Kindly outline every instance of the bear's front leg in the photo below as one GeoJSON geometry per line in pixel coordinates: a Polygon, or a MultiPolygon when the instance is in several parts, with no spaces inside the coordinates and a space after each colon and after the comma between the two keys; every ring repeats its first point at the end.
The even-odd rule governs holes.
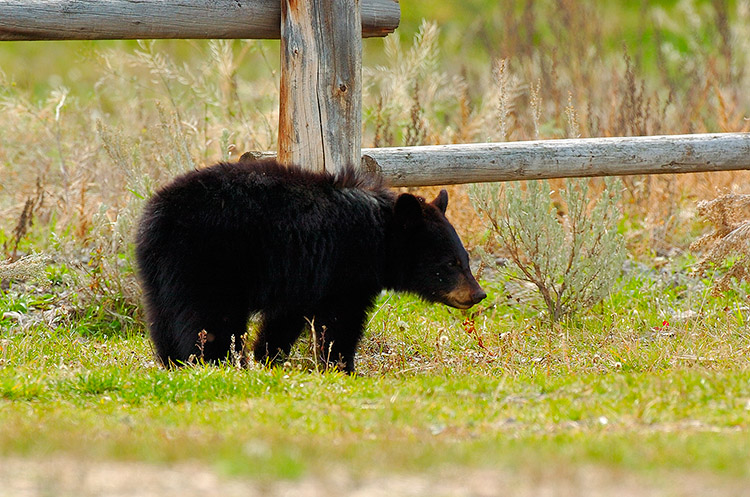
{"type": "Polygon", "coordinates": [[[354,303],[350,302],[337,303],[336,307],[320,309],[316,314],[313,322],[319,359],[330,367],[336,367],[350,374],[354,372],[354,359],[357,347],[364,331],[368,311],[371,305],[371,301],[354,303]]]}
{"type": "Polygon", "coordinates": [[[255,360],[265,365],[277,362],[288,355],[294,343],[303,331],[306,320],[302,314],[288,309],[264,313],[260,330],[254,344],[254,356],[255,360]]]}

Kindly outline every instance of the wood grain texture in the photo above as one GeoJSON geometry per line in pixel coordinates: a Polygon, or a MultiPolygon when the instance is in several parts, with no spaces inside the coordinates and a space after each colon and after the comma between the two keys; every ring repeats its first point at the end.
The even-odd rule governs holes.
{"type": "MultiPolygon", "coordinates": [[[[0,0],[0,41],[19,40],[93,40],[97,39],[216,38],[280,39],[281,7],[279,0],[181,0],[168,2],[160,0],[0,0]]],[[[361,31],[363,37],[385,36],[397,29],[400,19],[400,8],[397,0],[362,0],[361,31]]]]}
{"type": "Polygon", "coordinates": [[[701,172],[750,169],[750,133],[709,134],[574,139],[430,146],[362,149],[362,168],[381,174],[393,186],[421,186],[553,178],[701,172]]]}
{"type": "Polygon", "coordinates": [[[359,165],[361,141],[361,38],[358,33],[359,0],[282,0],[281,80],[278,157],[281,163],[296,164],[312,170],[334,170],[349,165],[359,165]]]}

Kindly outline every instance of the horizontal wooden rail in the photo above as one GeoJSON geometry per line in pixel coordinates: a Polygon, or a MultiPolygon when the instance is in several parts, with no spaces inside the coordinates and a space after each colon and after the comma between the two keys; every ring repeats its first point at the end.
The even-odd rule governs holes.
{"type": "MultiPolygon", "coordinates": [[[[208,39],[219,38],[280,39],[281,5],[279,0],[93,0],[1,0],[0,5],[0,41],[27,40],[154,39],[161,38],[208,39]]],[[[400,8],[397,0],[361,0],[362,36],[368,37],[386,36],[397,28],[400,20],[400,8]]]]}
{"type": "Polygon", "coordinates": [[[362,167],[369,171],[382,174],[391,186],[419,186],[572,177],[614,176],[641,174],[682,173],[750,169],[750,133],[682,135],[574,139],[384,148],[362,149],[362,167]]]}

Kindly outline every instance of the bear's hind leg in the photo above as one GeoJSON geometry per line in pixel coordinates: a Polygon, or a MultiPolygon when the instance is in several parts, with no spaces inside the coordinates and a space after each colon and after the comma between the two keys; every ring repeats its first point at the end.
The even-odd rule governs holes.
{"type": "Polygon", "coordinates": [[[164,367],[171,367],[177,364],[179,353],[177,343],[174,336],[174,330],[175,318],[166,316],[161,313],[149,310],[147,313],[149,324],[149,333],[153,344],[156,357],[164,367]]]}
{"type": "Polygon", "coordinates": [[[191,355],[197,352],[196,346],[199,336],[199,332],[203,327],[198,314],[189,309],[182,309],[173,313],[159,312],[149,312],[150,335],[156,350],[157,357],[165,367],[172,367],[184,365],[189,361],[191,355]]]}
{"type": "Polygon", "coordinates": [[[285,310],[264,313],[259,332],[254,344],[254,357],[256,361],[266,364],[277,362],[288,355],[293,345],[304,329],[305,319],[301,313],[285,310]]]}

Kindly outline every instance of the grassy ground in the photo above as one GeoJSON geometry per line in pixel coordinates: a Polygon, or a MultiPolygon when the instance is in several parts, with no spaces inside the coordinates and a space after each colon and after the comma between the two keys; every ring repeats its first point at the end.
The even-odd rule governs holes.
{"type": "MultiPolygon", "coordinates": [[[[750,339],[746,285],[734,281],[727,292],[712,293],[713,276],[700,276],[689,245],[708,229],[695,204],[724,192],[741,193],[750,176],[740,173],[624,178],[619,230],[627,243],[628,260],[609,299],[566,322],[549,326],[532,289],[489,267],[481,271],[489,299],[468,313],[427,305],[408,296],[382,295],[358,356],[358,376],[317,371],[307,342],[301,344],[283,369],[200,366],[168,372],[155,366],[144,330],[132,264],[132,228],[144,198],[175,174],[253,149],[275,148],[278,100],[277,47],[273,42],[138,42],[7,44],[0,53],[0,261],[40,253],[0,283],[0,481],[0,495],[98,495],[121,473],[165,491],[194,477],[185,496],[237,477],[240,484],[213,495],[281,495],[290,488],[311,495],[360,487],[366,495],[472,495],[557,493],[575,495],[741,495],[750,480],[750,339]]],[[[364,146],[545,138],[749,130],[750,38],[747,2],[566,2],[490,1],[405,4],[401,39],[365,42],[364,146]],[[423,15],[441,24],[418,24],[423,15]]],[[[462,187],[452,187],[448,214],[475,255],[488,238],[462,187]]]]}
{"type": "MultiPolygon", "coordinates": [[[[200,366],[169,372],[156,366],[138,323],[105,337],[101,330],[92,331],[79,316],[44,317],[45,299],[12,303],[13,288],[4,295],[5,306],[23,311],[4,311],[0,379],[0,454],[43,460],[60,455],[83,461],[142,461],[167,465],[190,463],[222,475],[272,482],[280,478],[301,482],[340,474],[360,483],[378,475],[437,475],[460,468],[487,472],[484,478],[508,478],[508,472],[535,476],[542,482],[565,481],[582,468],[596,468],[595,475],[621,471],[637,479],[644,488],[653,490],[660,478],[690,475],[704,484],[715,481],[728,486],[750,481],[748,425],[750,418],[750,338],[747,329],[747,308],[737,296],[711,298],[708,287],[677,272],[668,275],[649,272],[628,276],[609,302],[572,324],[551,330],[530,308],[505,294],[524,299],[524,288],[492,288],[491,301],[470,315],[426,305],[407,296],[383,295],[359,355],[358,376],[316,371],[307,342],[301,343],[286,366],[274,369],[200,366]],[[637,295],[639,302],[623,306],[637,295]]],[[[692,495],[689,488],[674,495],[692,495]]]]}

